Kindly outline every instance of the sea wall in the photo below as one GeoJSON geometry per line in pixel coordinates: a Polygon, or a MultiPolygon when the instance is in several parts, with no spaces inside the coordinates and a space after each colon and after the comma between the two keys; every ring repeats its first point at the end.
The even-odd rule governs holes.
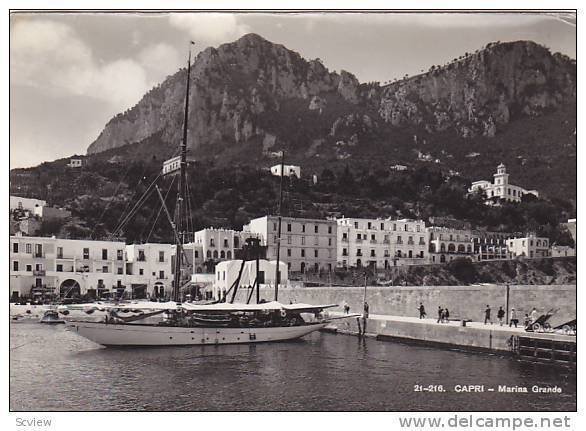
{"type": "MultiPolygon", "coordinates": [[[[403,316],[418,316],[419,303],[423,303],[429,317],[435,317],[438,306],[447,307],[450,311],[451,318],[463,318],[482,322],[486,305],[490,305],[493,311],[493,319],[496,319],[496,314],[499,306],[506,307],[506,287],[501,285],[479,285],[477,286],[440,286],[366,287],[366,298],[372,314],[403,316]]],[[[511,285],[509,293],[509,308],[515,307],[521,322],[525,313],[530,313],[534,306],[542,314],[553,308],[556,312],[551,320],[552,324],[561,323],[576,318],[576,285],[511,285]]],[[[318,288],[280,288],[278,300],[284,303],[294,302],[316,304],[341,304],[345,301],[351,306],[351,312],[361,312],[365,287],[320,287],[318,288]]],[[[261,288],[261,297],[271,301],[274,297],[273,290],[261,288]]],[[[244,299],[244,291],[239,291],[239,300],[244,299]]]]}

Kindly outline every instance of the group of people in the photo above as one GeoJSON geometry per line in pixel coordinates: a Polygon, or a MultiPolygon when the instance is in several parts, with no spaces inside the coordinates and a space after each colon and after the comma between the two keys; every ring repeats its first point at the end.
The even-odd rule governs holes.
{"type": "MultiPolygon", "coordinates": [[[[536,308],[532,308],[531,314],[526,313],[524,317],[524,326],[526,327],[530,325],[536,321],[539,317],[536,308]]],[[[514,307],[512,307],[509,322],[509,327],[513,327],[517,328],[519,320],[517,312],[514,307]]],[[[500,326],[502,326],[506,323],[505,320],[505,311],[502,306],[501,306],[497,312],[497,318],[500,326]]],[[[491,309],[489,305],[487,305],[485,311],[485,317],[484,322],[485,326],[488,323],[492,324],[491,313],[491,309]]]]}

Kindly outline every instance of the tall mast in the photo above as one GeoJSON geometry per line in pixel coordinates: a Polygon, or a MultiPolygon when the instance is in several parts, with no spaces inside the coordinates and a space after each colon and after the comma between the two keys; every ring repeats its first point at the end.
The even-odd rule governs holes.
{"type": "Polygon", "coordinates": [[[181,267],[183,252],[183,244],[185,240],[185,233],[183,227],[184,206],[186,183],[186,164],[187,142],[187,135],[189,108],[190,78],[191,62],[191,46],[195,43],[190,41],[187,69],[187,75],[185,104],[184,117],[183,137],[180,149],[180,175],[178,189],[178,195],[175,214],[175,223],[178,234],[176,241],[176,248],[174,280],[173,300],[179,302],[181,298],[180,292],[181,276],[181,267]]]}
{"type": "Polygon", "coordinates": [[[275,281],[275,285],[274,300],[277,301],[278,299],[278,292],[280,277],[280,247],[281,237],[282,219],[281,215],[283,195],[283,186],[284,164],[284,149],[281,152],[281,159],[280,192],[279,196],[278,217],[278,227],[277,250],[276,260],[275,281]]]}

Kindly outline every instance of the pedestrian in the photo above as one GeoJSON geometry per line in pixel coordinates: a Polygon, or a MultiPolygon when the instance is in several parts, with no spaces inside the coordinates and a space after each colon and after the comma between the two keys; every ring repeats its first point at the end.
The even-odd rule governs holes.
{"type": "Polygon", "coordinates": [[[426,314],[424,306],[422,302],[421,301],[419,308],[419,318],[422,319],[426,317],[426,314]]]}
{"type": "Polygon", "coordinates": [[[516,311],[514,307],[512,307],[511,310],[511,318],[509,323],[509,327],[511,327],[514,323],[515,328],[517,328],[518,320],[516,311]]]}
{"type": "Polygon", "coordinates": [[[500,326],[503,326],[503,320],[505,315],[505,311],[503,310],[502,306],[500,306],[498,312],[497,311],[497,316],[499,323],[500,326]]]}
{"type": "Polygon", "coordinates": [[[524,319],[524,327],[527,328],[530,326],[531,322],[531,317],[530,319],[529,314],[526,313],[524,319]]]}
{"type": "Polygon", "coordinates": [[[364,305],[364,317],[366,320],[369,316],[369,305],[365,300],[364,305]]]}
{"type": "Polygon", "coordinates": [[[364,304],[363,313],[363,319],[362,317],[363,323],[363,335],[367,334],[366,333],[367,324],[367,320],[369,317],[369,305],[365,300],[364,304]]]}
{"type": "Polygon", "coordinates": [[[533,323],[537,321],[538,317],[538,313],[536,309],[537,308],[533,308],[530,316],[531,318],[531,323],[533,323]]]}
{"type": "Polygon", "coordinates": [[[449,323],[449,316],[450,316],[448,308],[446,307],[444,310],[444,315],[445,323],[449,323]]]}
{"type": "Polygon", "coordinates": [[[443,315],[443,308],[440,306],[438,306],[438,316],[437,323],[440,323],[442,321],[443,315]]]}
{"type": "Polygon", "coordinates": [[[344,299],[343,304],[343,309],[345,314],[349,314],[350,308],[350,307],[346,301],[344,299]]]}
{"type": "Polygon", "coordinates": [[[491,314],[491,310],[489,305],[487,305],[485,311],[485,315],[484,324],[486,325],[489,321],[492,326],[491,314]]]}

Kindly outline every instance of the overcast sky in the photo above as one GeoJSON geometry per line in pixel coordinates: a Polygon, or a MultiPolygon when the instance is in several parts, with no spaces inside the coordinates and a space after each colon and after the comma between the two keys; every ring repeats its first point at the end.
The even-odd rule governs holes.
{"type": "Polygon", "coordinates": [[[442,64],[466,52],[471,52],[493,41],[531,40],[576,59],[576,37],[575,18],[560,19],[551,15],[493,14],[377,14],[373,13],[333,14],[213,14],[195,13],[155,14],[121,13],[77,14],[12,14],[10,22],[10,162],[11,168],[33,166],[42,162],[85,152],[109,119],[137,103],[145,92],[184,65],[189,39],[194,40],[198,49],[232,41],[246,33],[253,32],[296,51],[307,59],[320,58],[330,70],[345,69],[355,74],[360,81],[385,81],[408,74],[416,74],[434,64],[442,64]]]}

